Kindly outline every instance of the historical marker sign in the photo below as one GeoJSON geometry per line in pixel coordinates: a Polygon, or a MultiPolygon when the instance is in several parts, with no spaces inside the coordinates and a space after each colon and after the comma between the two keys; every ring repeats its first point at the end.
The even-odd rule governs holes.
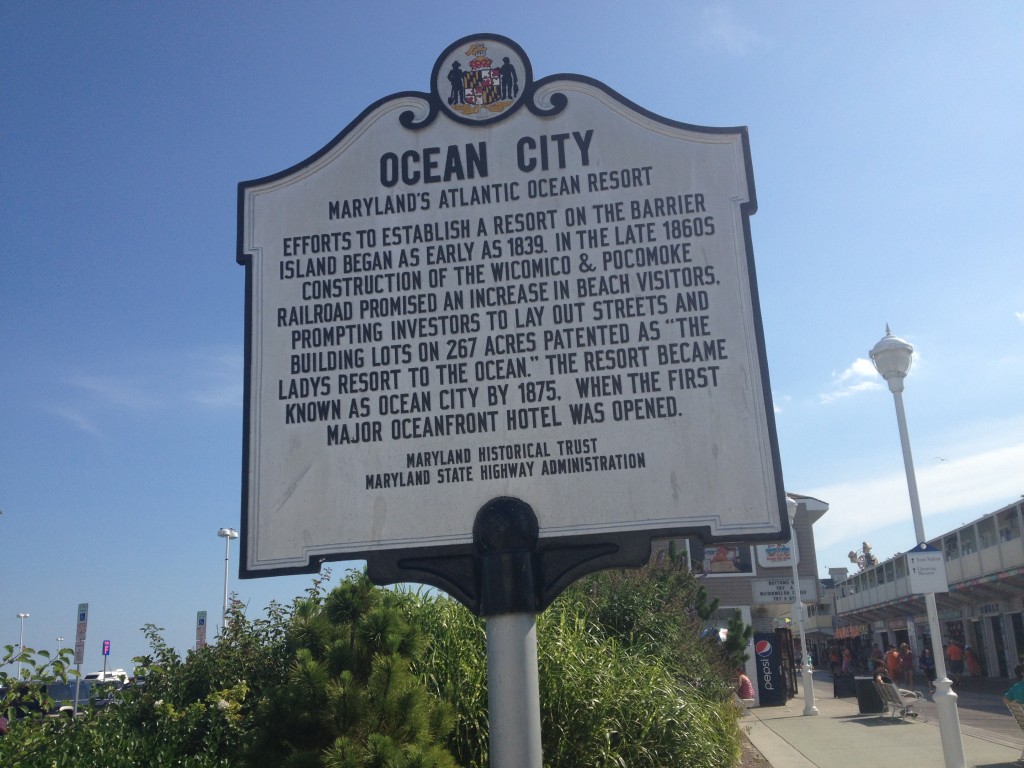
{"type": "Polygon", "coordinates": [[[325,559],[369,558],[387,551],[441,552],[470,543],[474,514],[490,498],[513,495],[533,505],[544,538],[698,532],[707,540],[780,539],[788,534],[748,225],[756,206],[746,129],[694,127],[651,115],[596,81],[575,75],[534,80],[528,57],[512,40],[483,34],[453,43],[435,63],[429,93],[404,92],[372,104],[322,150],[288,170],[239,185],[238,257],[247,277],[247,356],[242,577],[314,570],[325,559]]]}

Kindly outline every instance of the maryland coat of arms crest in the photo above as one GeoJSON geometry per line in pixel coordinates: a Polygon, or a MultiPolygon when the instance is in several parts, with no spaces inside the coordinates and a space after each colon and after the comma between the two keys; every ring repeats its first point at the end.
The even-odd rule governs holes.
{"type": "Polygon", "coordinates": [[[440,62],[435,86],[443,104],[447,105],[453,116],[461,117],[473,122],[492,119],[511,108],[517,103],[529,77],[529,65],[524,55],[512,44],[499,38],[468,38],[456,47],[452,47],[440,62]]]}

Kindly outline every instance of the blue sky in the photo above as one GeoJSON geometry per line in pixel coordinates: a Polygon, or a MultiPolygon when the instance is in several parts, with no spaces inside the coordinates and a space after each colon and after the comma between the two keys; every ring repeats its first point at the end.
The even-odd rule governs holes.
{"type": "MultiPolygon", "coordinates": [[[[73,644],[76,605],[91,604],[85,668],[101,667],[100,641],[112,640],[111,666],[124,667],[147,648],[139,627],[152,622],[182,651],[193,643],[196,610],[218,615],[222,598],[224,543],[216,529],[239,524],[242,416],[244,270],[235,263],[236,184],[285,169],[321,148],[373,101],[401,90],[426,90],[433,61],[451,41],[479,31],[506,35],[525,48],[537,77],[570,71],[596,78],[652,112],[695,125],[748,126],[759,208],[751,227],[786,489],[820,498],[832,506],[816,527],[819,569],[848,565],[845,553],[867,539],[882,558],[914,544],[892,398],[866,359],[888,324],[918,350],[905,395],[927,533],[932,537],[1024,495],[1024,221],[1020,180],[1024,172],[1024,67],[1020,55],[1024,13],[1021,3],[746,3],[742,2],[524,3],[426,12],[420,2],[274,4],[37,2],[0,5],[0,575],[0,644],[18,642],[18,612],[27,612],[25,643],[35,647],[73,644]]],[[[233,544],[231,589],[258,614],[270,600],[289,601],[311,583],[308,576],[237,581],[237,543],[233,544]]]]}

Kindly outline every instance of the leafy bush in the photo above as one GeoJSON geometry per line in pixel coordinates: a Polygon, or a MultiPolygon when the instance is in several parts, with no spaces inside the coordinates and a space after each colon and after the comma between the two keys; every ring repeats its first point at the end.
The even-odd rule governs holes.
{"type": "MultiPolygon", "coordinates": [[[[116,704],[78,718],[44,718],[38,713],[12,722],[10,733],[0,741],[0,764],[30,768],[125,768],[143,765],[164,768],[222,768],[245,765],[290,768],[482,768],[489,765],[485,623],[454,601],[433,591],[384,590],[373,586],[363,573],[351,573],[334,590],[326,591],[327,574],[288,607],[272,603],[263,618],[250,620],[235,602],[224,632],[215,644],[180,656],[163,641],[159,627],[144,627],[152,652],[138,661],[136,682],[122,691],[116,704]]],[[[730,652],[720,643],[700,639],[701,622],[714,610],[700,586],[675,557],[636,571],[607,571],[576,582],[537,619],[544,765],[554,768],[589,766],[721,766],[734,764],[739,754],[737,712],[730,702],[730,652]]],[[[69,651],[17,654],[8,646],[4,665],[22,661],[24,682],[67,679],[69,651]]],[[[20,702],[48,709],[43,685],[20,691],[20,702]]],[[[9,711],[14,701],[9,684],[2,705],[9,711]]]]}
{"type": "MultiPolygon", "coordinates": [[[[115,702],[102,709],[86,707],[79,718],[42,716],[45,709],[34,716],[11,722],[9,733],[0,743],[0,764],[30,768],[73,768],[94,766],[106,768],[131,768],[142,765],[157,767],[210,768],[233,766],[232,755],[243,733],[241,707],[248,686],[236,680],[218,690],[209,687],[200,694],[183,692],[189,688],[190,675],[200,668],[207,649],[191,653],[185,664],[163,642],[156,627],[146,628],[155,656],[140,660],[142,677],[117,695],[115,702]]],[[[56,679],[33,660],[26,660],[34,665],[33,678],[44,685],[56,679]]],[[[39,658],[48,659],[46,652],[39,652],[39,658]]],[[[231,643],[225,642],[223,652],[227,651],[231,643]]]]}
{"type": "Polygon", "coordinates": [[[6,645],[0,665],[0,713],[12,722],[19,719],[45,713],[53,709],[54,703],[48,692],[48,686],[54,683],[67,684],[69,674],[75,674],[70,668],[71,649],[60,649],[54,654],[44,650],[37,652],[31,648],[6,645]],[[20,668],[13,676],[4,669],[15,664],[20,668]]]}

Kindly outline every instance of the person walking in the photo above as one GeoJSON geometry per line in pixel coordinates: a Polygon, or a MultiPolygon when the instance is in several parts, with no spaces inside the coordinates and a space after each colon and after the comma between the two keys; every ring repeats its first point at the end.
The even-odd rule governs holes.
{"type": "Polygon", "coordinates": [[[912,689],[913,685],[913,676],[914,668],[913,655],[907,643],[901,643],[899,653],[900,661],[900,685],[907,689],[912,689]]]}
{"type": "Polygon", "coordinates": [[[873,644],[870,659],[870,670],[871,672],[884,666],[884,656],[882,651],[877,644],[873,644]]]}
{"type": "Polygon", "coordinates": [[[971,645],[964,646],[964,660],[967,672],[973,677],[980,677],[984,676],[984,671],[977,655],[971,645]]]}
{"type": "Polygon", "coordinates": [[[889,678],[894,682],[898,684],[901,679],[900,674],[901,658],[895,646],[891,645],[886,653],[884,659],[885,670],[889,678]]]}
{"type": "Polygon", "coordinates": [[[949,664],[949,672],[954,686],[958,686],[961,683],[964,671],[964,654],[963,649],[955,639],[951,639],[946,649],[946,653],[949,664]]]}
{"type": "Polygon", "coordinates": [[[930,650],[926,647],[922,652],[919,664],[921,670],[928,682],[929,686],[929,692],[935,693],[936,667],[935,660],[930,650]]]}
{"type": "Polygon", "coordinates": [[[843,648],[842,657],[842,673],[845,675],[849,675],[854,673],[853,658],[852,652],[849,646],[843,648]]]}

